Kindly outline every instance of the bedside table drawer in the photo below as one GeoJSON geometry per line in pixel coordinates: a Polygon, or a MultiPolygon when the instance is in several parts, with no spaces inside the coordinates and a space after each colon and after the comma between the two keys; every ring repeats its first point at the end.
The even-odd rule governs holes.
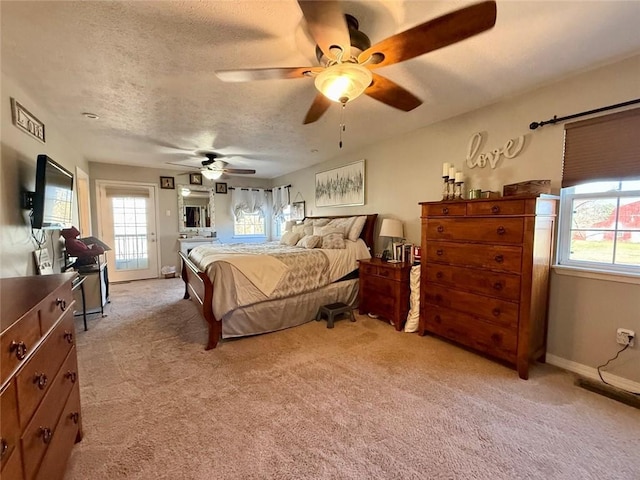
{"type": "MultiPolygon", "coordinates": [[[[365,264],[360,266],[361,272],[365,275],[379,277],[384,279],[398,281],[402,279],[403,272],[401,268],[397,268],[392,266],[385,266],[369,265],[365,264]]],[[[395,265],[394,263],[389,265],[395,265]]]]}

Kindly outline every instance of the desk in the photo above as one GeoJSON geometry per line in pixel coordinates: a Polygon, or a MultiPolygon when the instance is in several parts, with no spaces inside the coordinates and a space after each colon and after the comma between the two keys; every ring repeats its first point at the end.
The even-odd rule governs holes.
{"type": "Polygon", "coordinates": [[[182,238],[178,239],[179,245],[179,251],[187,255],[191,250],[197,246],[205,244],[215,244],[220,243],[217,237],[192,237],[188,238],[182,238]]]}
{"type": "MultiPolygon", "coordinates": [[[[73,280],[72,285],[72,291],[74,292],[80,289],[82,302],[82,312],[84,328],[84,332],[88,330],[87,326],[86,309],[86,299],[85,295],[84,284],[86,277],[78,276],[73,280]]],[[[79,315],[74,312],[74,317],[79,315]]]]}
{"type": "Polygon", "coordinates": [[[104,307],[109,300],[109,291],[108,272],[106,263],[101,263],[90,268],[79,267],[78,272],[79,276],[85,279],[84,287],[86,296],[86,313],[95,313],[100,312],[103,317],[105,316],[104,311],[104,307]]]}

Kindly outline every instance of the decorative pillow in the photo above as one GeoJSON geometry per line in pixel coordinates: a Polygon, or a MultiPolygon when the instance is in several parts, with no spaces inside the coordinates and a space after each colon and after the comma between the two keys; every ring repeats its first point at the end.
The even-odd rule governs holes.
{"type": "Polygon", "coordinates": [[[356,217],[347,217],[341,218],[331,219],[327,226],[330,226],[339,229],[343,232],[345,238],[348,236],[350,229],[356,217]]]}
{"type": "Polygon", "coordinates": [[[305,225],[301,224],[299,224],[293,226],[291,232],[294,233],[298,233],[301,238],[304,234],[304,231],[305,225]]]}
{"type": "Polygon", "coordinates": [[[327,249],[345,249],[346,247],[344,236],[340,233],[332,233],[322,237],[322,247],[320,248],[327,249]]]}
{"type": "Polygon", "coordinates": [[[320,227],[314,226],[313,229],[313,235],[319,236],[323,236],[334,233],[339,233],[343,234],[343,233],[342,229],[340,229],[330,226],[326,225],[328,226],[320,227]]]}
{"type": "Polygon", "coordinates": [[[282,234],[282,236],[280,242],[281,245],[294,246],[295,246],[298,241],[299,241],[301,236],[299,233],[295,232],[286,232],[282,234]]]}
{"type": "Polygon", "coordinates": [[[304,225],[303,233],[305,237],[306,236],[313,235],[314,233],[314,228],[316,228],[311,225],[304,225]]]}
{"type": "Polygon", "coordinates": [[[286,232],[290,232],[296,224],[296,221],[292,220],[288,220],[290,221],[286,221],[285,224],[284,231],[286,232]]]}
{"type": "Polygon", "coordinates": [[[367,216],[357,216],[354,220],[352,225],[347,235],[347,238],[352,241],[356,241],[359,237],[366,222],[367,216]]]}
{"type": "Polygon", "coordinates": [[[330,219],[328,218],[321,218],[317,219],[314,219],[312,223],[314,227],[316,226],[321,227],[327,225],[330,221],[330,219]]]}
{"type": "Polygon", "coordinates": [[[303,247],[308,249],[319,248],[322,243],[322,237],[314,235],[307,235],[299,240],[296,246],[303,247]]]}

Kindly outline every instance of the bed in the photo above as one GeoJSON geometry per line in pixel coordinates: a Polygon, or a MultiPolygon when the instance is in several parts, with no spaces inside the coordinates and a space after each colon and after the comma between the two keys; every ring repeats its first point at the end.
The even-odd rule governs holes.
{"type": "MultiPolygon", "coordinates": [[[[261,244],[204,245],[195,248],[187,255],[181,252],[181,275],[185,285],[184,299],[191,299],[195,301],[208,326],[207,350],[215,348],[220,338],[232,338],[271,332],[305,323],[314,318],[320,306],[331,303],[342,302],[353,306],[357,306],[358,294],[357,260],[370,257],[373,250],[374,229],[378,214],[370,214],[359,217],[366,217],[357,242],[344,241],[347,246],[343,251],[318,248],[309,249],[280,245],[278,241],[261,244]]],[[[326,219],[346,219],[359,216],[342,216],[306,217],[305,222],[312,223],[326,219]]]]}

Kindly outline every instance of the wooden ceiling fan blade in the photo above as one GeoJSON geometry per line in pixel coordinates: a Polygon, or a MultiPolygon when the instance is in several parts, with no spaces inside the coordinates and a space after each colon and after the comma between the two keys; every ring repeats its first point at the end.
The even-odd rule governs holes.
{"type": "Polygon", "coordinates": [[[330,106],[332,102],[325,96],[321,93],[318,93],[315,98],[304,119],[303,124],[307,124],[312,123],[318,120],[326,111],[330,106]]]}
{"type": "Polygon", "coordinates": [[[221,80],[225,82],[243,82],[259,80],[286,79],[306,78],[312,73],[318,73],[322,71],[323,67],[285,67],[283,68],[269,68],[251,69],[229,70],[220,70],[215,72],[216,76],[221,80]]]}
{"type": "Polygon", "coordinates": [[[373,69],[401,62],[458,42],[492,28],[495,24],[496,18],[496,2],[492,0],[472,5],[439,17],[387,38],[369,48],[359,55],[358,60],[361,64],[373,56],[374,62],[366,64],[368,68],[373,69]]]}
{"type": "Polygon", "coordinates": [[[230,168],[224,168],[222,169],[223,173],[234,174],[255,174],[256,170],[252,169],[248,169],[230,168]]]}
{"type": "Polygon", "coordinates": [[[307,23],[309,30],[313,38],[324,54],[331,59],[336,59],[336,53],[331,51],[331,47],[338,47],[349,55],[351,46],[351,41],[344,13],[339,2],[334,0],[297,0],[307,23]]]}
{"type": "Polygon", "coordinates": [[[405,111],[410,111],[420,106],[423,102],[414,95],[394,82],[380,75],[374,73],[372,84],[366,89],[364,93],[373,98],[392,107],[405,111]]]}

